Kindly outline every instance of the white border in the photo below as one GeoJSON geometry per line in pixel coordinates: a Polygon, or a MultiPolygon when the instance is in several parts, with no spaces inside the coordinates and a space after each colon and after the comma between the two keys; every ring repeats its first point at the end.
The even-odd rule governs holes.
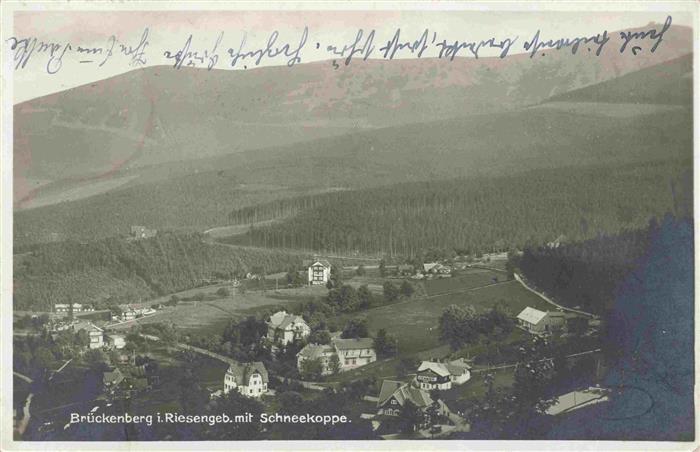
{"type": "MultiPolygon", "coordinates": [[[[13,203],[12,162],[12,82],[13,68],[12,61],[5,58],[6,52],[0,52],[0,59],[2,70],[0,126],[2,131],[2,147],[0,155],[0,342],[2,349],[0,388],[0,433],[2,450],[178,450],[191,449],[214,450],[386,450],[396,451],[415,450],[569,450],[585,451],[630,450],[696,450],[700,442],[698,424],[700,413],[696,410],[696,442],[539,441],[372,441],[314,441],[214,442],[210,441],[172,442],[18,442],[12,441],[12,270],[12,207],[13,203]]],[[[700,132],[698,128],[698,103],[700,80],[697,68],[697,56],[700,50],[700,33],[698,27],[698,10],[700,2],[684,1],[591,2],[587,1],[543,2],[456,2],[452,1],[444,2],[370,2],[306,1],[270,2],[248,1],[239,2],[215,1],[164,2],[160,1],[88,2],[74,0],[67,2],[46,2],[42,1],[4,2],[0,5],[0,18],[2,42],[13,34],[12,16],[15,11],[39,11],[226,10],[333,10],[337,11],[382,10],[445,11],[455,10],[472,11],[518,11],[529,12],[580,11],[615,12],[625,11],[656,12],[686,12],[692,14],[694,38],[694,130],[695,150],[700,140],[700,132]]],[[[696,382],[695,399],[697,407],[698,360],[697,321],[696,322],[695,374],[696,382]]],[[[695,241],[695,280],[700,281],[700,259],[695,241]]],[[[697,186],[694,185],[694,210],[700,213],[700,203],[697,186]]],[[[694,151],[694,174],[700,174],[700,158],[694,151]]],[[[695,238],[700,234],[700,227],[695,222],[695,238]]],[[[695,306],[696,320],[700,311],[697,302],[695,306]]],[[[697,284],[694,293],[697,300],[697,284]]]]}

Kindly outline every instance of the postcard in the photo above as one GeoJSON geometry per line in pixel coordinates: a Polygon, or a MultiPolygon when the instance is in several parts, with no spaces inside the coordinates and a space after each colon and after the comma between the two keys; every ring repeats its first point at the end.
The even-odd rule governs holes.
{"type": "Polygon", "coordinates": [[[692,450],[697,446],[695,398],[694,94],[698,9],[697,2],[583,3],[301,2],[4,2],[2,6],[2,428],[2,450],[301,449],[519,449],[692,450]]]}

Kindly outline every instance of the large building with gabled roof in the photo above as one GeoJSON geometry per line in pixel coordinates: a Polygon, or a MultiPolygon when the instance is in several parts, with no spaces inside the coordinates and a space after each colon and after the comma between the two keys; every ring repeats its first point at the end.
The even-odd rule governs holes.
{"type": "Polygon", "coordinates": [[[273,342],[283,345],[283,346],[296,340],[300,340],[308,336],[311,332],[310,328],[301,316],[289,314],[285,311],[278,311],[270,317],[267,322],[268,330],[267,337],[273,342]]]}
{"type": "Polygon", "coordinates": [[[269,377],[267,370],[262,362],[258,362],[242,363],[232,362],[224,375],[224,392],[225,394],[235,390],[247,397],[259,397],[268,392],[269,377]]]}
{"type": "Polygon", "coordinates": [[[377,415],[400,416],[402,410],[409,401],[425,414],[427,408],[436,403],[440,414],[449,415],[449,408],[440,400],[434,402],[427,391],[414,386],[408,383],[392,380],[383,380],[377,402],[377,415]]]}
{"type": "Polygon", "coordinates": [[[470,366],[463,358],[451,361],[444,362],[428,361],[423,361],[417,369],[416,382],[421,389],[430,390],[436,389],[439,390],[447,390],[452,388],[453,384],[459,385],[464,383],[470,379],[470,366]]]}
{"type": "Polygon", "coordinates": [[[330,280],[331,272],[331,265],[329,261],[321,259],[316,260],[308,266],[308,281],[309,285],[324,285],[330,280]]]}
{"type": "Polygon", "coordinates": [[[536,334],[548,333],[563,327],[566,321],[566,317],[563,313],[546,311],[542,311],[528,306],[518,314],[517,321],[519,326],[529,332],[536,334]]]}
{"type": "Polygon", "coordinates": [[[330,358],[334,355],[338,356],[339,371],[343,371],[352,369],[363,366],[376,361],[377,357],[372,338],[356,338],[344,339],[336,337],[331,339],[331,343],[326,345],[316,344],[307,344],[297,355],[297,367],[301,371],[303,361],[318,359],[322,366],[322,374],[325,375],[332,373],[330,366],[330,358]]]}

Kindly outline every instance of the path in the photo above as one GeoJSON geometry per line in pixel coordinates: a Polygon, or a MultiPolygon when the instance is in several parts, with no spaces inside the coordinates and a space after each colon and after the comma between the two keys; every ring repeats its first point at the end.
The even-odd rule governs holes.
{"type": "MultiPolygon", "coordinates": [[[[175,343],[173,347],[183,350],[187,350],[191,351],[208,356],[229,365],[235,364],[237,362],[235,360],[229,357],[204,349],[186,344],[180,343],[175,343]]],[[[139,335],[145,339],[153,341],[160,341],[159,337],[152,335],[144,334],[140,333],[139,335]]]]}
{"type": "Polygon", "coordinates": [[[31,378],[20,373],[15,371],[13,371],[13,375],[17,377],[30,384],[34,382],[33,381],[31,378]]]}
{"type": "Polygon", "coordinates": [[[165,310],[161,310],[154,313],[142,316],[131,320],[123,321],[107,325],[102,328],[105,330],[125,325],[138,324],[142,320],[149,319],[154,316],[165,314],[166,312],[165,310]]]}
{"type": "Polygon", "coordinates": [[[58,369],[49,377],[49,381],[50,381],[67,366],[73,359],[74,358],[72,358],[68,360],[58,369]]]}
{"type": "Polygon", "coordinates": [[[18,423],[17,427],[17,431],[20,436],[25,432],[28,425],[31,417],[30,410],[30,405],[34,394],[30,393],[27,398],[23,407],[23,416],[22,420],[18,423]]]}
{"type": "MultiPolygon", "coordinates": [[[[511,363],[498,366],[489,366],[481,368],[472,368],[470,373],[478,373],[490,371],[495,370],[499,370],[516,367],[519,363],[511,363]]],[[[567,355],[563,358],[567,359],[586,355],[601,352],[600,348],[596,349],[567,355]]],[[[549,360],[553,360],[555,358],[543,358],[540,362],[549,360]]]]}
{"type": "Polygon", "coordinates": [[[589,313],[584,311],[566,307],[556,303],[552,300],[542,293],[537,291],[529,286],[518,273],[514,273],[515,280],[519,282],[524,288],[533,293],[537,295],[545,301],[559,309],[587,316],[591,318],[596,318],[595,314],[589,313]]]}

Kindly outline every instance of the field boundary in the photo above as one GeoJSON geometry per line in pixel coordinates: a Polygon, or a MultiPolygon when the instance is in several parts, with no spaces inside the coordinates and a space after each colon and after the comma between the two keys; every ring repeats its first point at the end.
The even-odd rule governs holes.
{"type": "Polygon", "coordinates": [[[565,307],[553,301],[542,293],[530,287],[523,279],[518,273],[514,273],[515,280],[519,282],[524,288],[533,293],[537,295],[545,301],[550,304],[562,310],[571,312],[583,315],[592,318],[597,318],[594,314],[572,308],[565,307]]]}

